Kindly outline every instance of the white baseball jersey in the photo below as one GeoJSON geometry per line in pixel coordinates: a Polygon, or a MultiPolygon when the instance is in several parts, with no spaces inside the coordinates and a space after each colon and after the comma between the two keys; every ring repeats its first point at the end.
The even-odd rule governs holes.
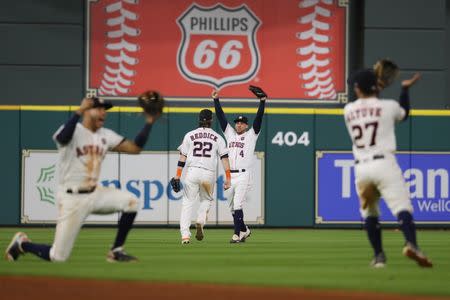
{"type": "Polygon", "coordinates": [[[228,153],[224,139],[211,128],[204,128],[200,127],[187,133],[184,138],[182,143],[178,148],[179,152],[188,157],[187,164],[191,167],[196,167],[206,169],[211,171],[215,171],[217,166],[217,156],[221,157],[228,153]]]}
{"type": "Polygon", "coordinates": [[[224,134],[226,138],[228,144],[230,165],[230,170],[246,169],[250,169],[254,162],[254,153],[257,141],[259,134],[256,134],[253,128],[251,128],[247,131],[239,135],[231,125],[228,123],[224,134]]]}
{"type": "Polygon", "coordinates": [[[394,153],[396,149],[395,122],[403,119],[405,115],[405,111],[396,100],[383,100],[373,97],[374,98],[359,99],[354,102],[347,104],[344,109],[344,115],[347,128],[353,143],[353,152],[355,160],[360,160],[369,159],[378,154],[390,153],[394,153]]]}
{"type": "Polygon", "coordinates": [[[97,185],[100,172],[101,164],[108,150],[113,148],[120,144],[125,139],[122,136],[107,128],[101,128],[94,132],[89,130],[80,123],[78,123],[71,140],[67,145],[62,145],[55,139],[58,134],[65,126],[61,126],[56,132],[53,137],[58,147],[59,153],[59,185],[66,187],[89,187],[97,185]]]}

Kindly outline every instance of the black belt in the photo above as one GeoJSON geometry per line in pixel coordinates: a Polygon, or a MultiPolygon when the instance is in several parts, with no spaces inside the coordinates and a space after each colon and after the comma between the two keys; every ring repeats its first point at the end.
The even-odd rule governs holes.
{"type": "MultiPolygon", "coordinates": [[[[372,160],[383,159],[386,157],[383,155],[374,155],[372,158],[372,160]]],[[[359,164],[361,161],[359,160],[355,160],[355,164],[359,164]]],[[[367,160],[362,160],[365,161],[367,160]]]]}
{"type": "Polygon", "coordinates": [[[91,193],[95,191],[96,187],[95,185],[94,187],[88,188],[82,188],[76,191],[74,191],[70,188],[66,190],[66,192],[72,194],[72,193],[85,194],[91,193]]]}
{"type": "Polygon", "coordinates": [[[243,172],[247,171],[244,169],[240,169],[242,170],[230,170],[230,173],[235,173],[243,172]]]}

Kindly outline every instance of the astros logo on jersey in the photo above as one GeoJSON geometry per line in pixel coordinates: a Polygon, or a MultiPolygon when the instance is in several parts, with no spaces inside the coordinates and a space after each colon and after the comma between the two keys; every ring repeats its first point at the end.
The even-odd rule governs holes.
{"type": "Polygon", "coordinates": [[[216,88],[231,84],[246,82],[252,79],[256,74],[260,65],[260,55],[256,40],[256,33],[261,23],[255,15],[245,4],[235,8],[229,8],[219,4],[208,8],[193,4],[176,20],[182,32],[182,39],[178,50],[177,61],[178,68],[183,77],[192,82],[208,84],[216,88]]]}

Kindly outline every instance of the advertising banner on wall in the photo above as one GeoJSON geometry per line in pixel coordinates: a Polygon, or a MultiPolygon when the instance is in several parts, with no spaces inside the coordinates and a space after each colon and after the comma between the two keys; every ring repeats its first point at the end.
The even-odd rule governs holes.
{"type": "Polygon", "coordinates": [[[132,98],[148,89],[158,89],[169,99],[196,100],[209,97],[212,88],[223,89],[221,97],[240,99],[252,98],[246,87],[250,84],[263,86],[272,99],[294,102],[338,102],[346,99],[348,20],[348,1],[332,0],[238,0],[213,1],[209,0],[148,0],[144,1],[130,0],[87,0],[87,11],[86,72],[88,92],[112,99],[132,98]]]}
{"type": "MultiPolygon", "coordinates": [[[[397,153],[396,157],[410,192],[411,199],[414,209],[414,218],[417,223],[444,224],[450,224],[450,204],[449,193],[450,153],[414,152],[412,153],[397,153]]],[[[353,155],[349,152],[317,151],[316,156],[316,209],[315,224],[331,224],[358,223],[362,222],[359,210],[359,203],[354,184],[354,167],[353,155]]],[[[392,215],[383,200],[380,200],[381,222],[397,222],[396,218],[392,215]]]]}
{"type": "MultiPolygon", "coordinates": [[[[141,206],[136,219],[136,224],[178,224],[181,211],[181,206],[183,191],[175,193],[168,182],[174,174],[179,156],[178,152],[145,152],[138,155],[128,155],[113,153],[108,153],[103,161],[99,184],[106,186],[114,186],[128,191],[141,200],[141,206]]],[[[55,223],[57,215],[57,209],[55,197],[58,179],[57,161],[58,153],[53,150],[25,150],[23,154],[22,173],[22,198],[21,223],[55,223]]],[[[256,152],[255,157],[256,162],[253,172],[253,188],[250,193],[245,207],[246,221],[250,224],[264,224],[264,155],[256,152]]],[[[216,186],[214,193],[215,197],[208,216],[208,224],[232,224],[233,219],[229,209],[228,193],[223,190],[224,176],[222,166],[218,166],[216,186]]],[[[90,215],[86,223],[95,223],[116,224],[119,214],[109,215],[90,215]]],[[[198,202],[193,211],[197,212],[198,202]]],[[[193,221],[197,215],[193,213],[193,221]]]]}

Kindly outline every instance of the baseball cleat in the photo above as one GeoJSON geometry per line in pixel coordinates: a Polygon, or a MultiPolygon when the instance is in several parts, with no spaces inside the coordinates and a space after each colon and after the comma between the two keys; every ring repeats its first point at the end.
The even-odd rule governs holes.
{"type": "Polygon", "coordinates": [[[232,239],[231,237],[230,243],[240,243],[241,241],[238,235],[234,234],[233,233],[232,239]]]}
{"type": "Polygon", "coordinates": [[[130,255],[123,251],[123,247],[118,247],[108,252],[107,257],[107,261],[110,262],[136,262],[139,260],[135,257],[130,255]]]}
{"type": "Polygon", "coordinates": [[[195,236],[198,241],[199,241],[203,240],[204,236],[203,227],[203,225],[199,223],[196,223],[196,236],[195,236]]]}
{"type": "Polygon", "coordinates": [[[25,241],[29,242],[30,241],[26,234],[22,232],[17,232],[12,239],[5,251],[5,259],[8,261],[14,261],[18,260],[19,256],[24,254],[24,252],[22,248],[21,247],[22,242],[26,242],[25,241]]]}
{"type": "Polygon", "coordinates": [[[384,252],[381,252],[372,259],[371,264],[370,262],[371,267],[376,268],[383,268],[386,266],[386,262],[387,260],[385,255],[384,252]]]}
{"type": "Polygon", "coordinates": [[[246,227],[246,231],[241,231],[239,235],[239,238],[241,242],[245,242],[248,237],[250,237],[251,233],[251,231],[247,225],[246,227]]]}
{"type": "Polygon", "coordinates": [[[181,244],[190,244],[190,238],[182,238],[181,244]]]}
{"type": "Polygon", "coordinates": [[[403,255],[417,262],[418,265],[422,267],[432,267],[433,265],[430,259],[429,259],[416,247],[409,243],[407,243],[403,249],[403,255]]]}

